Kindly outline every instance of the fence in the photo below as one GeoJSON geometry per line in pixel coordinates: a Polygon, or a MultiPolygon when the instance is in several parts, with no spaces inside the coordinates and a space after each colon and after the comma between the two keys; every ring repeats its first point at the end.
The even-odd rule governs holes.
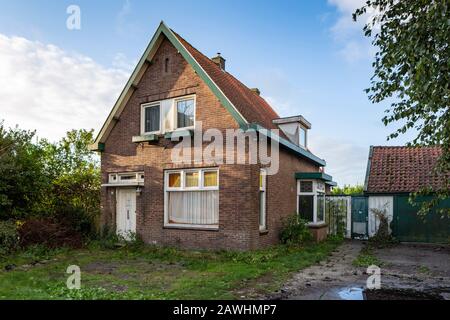
{"type": "Polygon", "coordinates": [[[326,203],[325,207],[326,221],[328,225],[328,234],[333,235],[341,235],[347,238],[351,238],[351,196],[330,196],[326,196],[326,203]]]}

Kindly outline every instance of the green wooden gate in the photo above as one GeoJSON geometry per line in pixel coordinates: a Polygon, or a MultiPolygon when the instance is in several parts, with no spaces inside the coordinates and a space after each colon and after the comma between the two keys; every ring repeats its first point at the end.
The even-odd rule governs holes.
{"type": "Polygon", "coordinates": [[[362,197],[352,197],[351,202],[351,208],[352,224],[351,228],[352,238],[359,239],[368,239],[368,197],[360,196],[362,197]]]}
{"type": "MultiPolygon", "coordinates": [[[[436,209],[431,210],[424,218],[418,217],[417,214],[419,207],[412,206],[408,201],[408,195],[394,196],[394,209],[392,229],[393,234],[398,240],[406,242],[433,242],[448,243],[450,240],[450,218],[447,216],[442,217],[438,214],[436,209]]],[[[450,208],[450,199],[447,199],[439,204],[438,208],[450,208]]],[[[429,198],[421,198],[419,201],[429,200],[429,198]]]]}

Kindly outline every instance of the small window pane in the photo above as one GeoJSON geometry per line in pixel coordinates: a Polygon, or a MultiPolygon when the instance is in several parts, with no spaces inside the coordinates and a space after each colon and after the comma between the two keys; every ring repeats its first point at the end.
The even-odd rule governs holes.
{"type": "Polygon", "coordinates": [[[208,172],[204,172],[204,187],[214,187],[218,186],[218,180],[217,171],[206,171],[208,172]]]}
{"type": "Polygon", "coordinates": [[[199,185],[199,176],[198,172],[187,172],[186,175],[186,187],[198,187],[199,185]]]}
{"type": "Polygon", "coordinates": [[[170,173],[169,176],[169,187],[174,188],[182,187],[181,186],[181,174],[179,173],[170,173]]]}
{"type": "Polygon", "coordinates": [[[325,197],[323,194],[317,196],[317,221],[324,221],[324,215],[325,205],[324,200],[325,202],[325,197]]]}
{"type": "Polygon", "coordinates": [[[300,128],[299,137],[299,142],[300,146],[305,147],[306,147],[306,130],[302,128],[300,128]]]}
{"type": "Polygon", "coordinates": [[[306,193],[313,192],[313,182],[311,181],[300,181],[300,192],[304,192],[306,193]]]}
{"type": "Polygon", "coordinates": [[[259,178],[259,183],[260,189],[261,191],[265,190],[265,176],[264,172],[261,171],[259,178]]]}
{"type": "Polygon", "coordinates": [[[266,195],[265,191],[260,191],[259,194],[259,225],[261,230],[264,229],[266,229],[266,215],[265,200],[266,195]]]}
{"type": "Polygon", "coordinates": [[[189,127],[194,126],[194,102],[193,98],[188,100],[182,100],[177,102],[177,126],[178,128],[189,127]]]}
{"type": "Polygon", "coordinates": [[[160,129],[160,107],[158,106],[153,106],[151,107],[146,107],[145,110],[145,132],[152,132],[159,131],[160,129]]]}
{"type": "Polygon", "coordinates": [[[300,217],[308,222],[313,222],[314,220],[313,208],[314,196],[299,196],[299,213],[300,217]]]}

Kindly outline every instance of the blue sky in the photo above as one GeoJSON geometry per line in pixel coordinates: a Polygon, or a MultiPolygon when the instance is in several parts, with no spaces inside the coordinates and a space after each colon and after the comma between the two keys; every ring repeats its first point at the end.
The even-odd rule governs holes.
{"type": "Polygon", "coordinates": [[[206,55],[211,56],[220,51],[227,60],[227,69],[249,87],[258,87],[264,96],[281,116],[301,114],[313,124],[310,134],[310,147],[315,154],[328,160],[327,172],[333,175],[338,183],[363,183],[369,145],[400,145],[411,139],[411,135],[390,142],[386,142],[386,135],[395,127],[385,128],[381,121],[386,105],[372,105],[363,91],[369,84],[374,49],[361,33],[362,25],[351,21],[351,13],[363,0],[225,1],[140,1],[136,0],[58,1],[47,0],[33,1],[12,1],[0,0],[0,88],[0,117],[8,124],[36,130],[39,136],[56,140],[72,127],[99,128],[120,92],[129,74],[145,48],[161,19],[206,55]],[[81,30],[70,31],[66,28],[67,8],[72,3],[81,8],[81,30]],[[91,96],[92,89],[98,91],[97,96],[91,96]]]}

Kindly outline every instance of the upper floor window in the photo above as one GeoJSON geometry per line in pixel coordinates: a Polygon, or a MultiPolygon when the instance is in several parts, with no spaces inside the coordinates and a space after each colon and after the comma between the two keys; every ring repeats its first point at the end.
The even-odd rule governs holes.
{"type": "Polygon", "coordinates": [[[150,133],[159,132],[160,130],[160,103],[156,104],[144,105],[143,108],[144,133],[150,133]]]}
{"type": "Polygon", "coordinates": [[[303,127],[299,127],[299,145],[304,148],[307,148],[307,131],[303,127]]]}
{"type": "Polygon", "coordinates": [[[192,127],[194,126],[195,110],[195,102],[193,98],[188,98],[190,99],[183,99],[177,100],[176,104],[177,106],[177,128],[183,128],[192,127]]]}
{"type": "Polygon", "coordinates": [[[142,104],[141,109],[141,135],[152,134],[162,134],[179,129],[193,129],[195,124],[195,116],[196,102],[195,95],[185,96],[186,97],[168,99],[150,103],[142,104]]]}

